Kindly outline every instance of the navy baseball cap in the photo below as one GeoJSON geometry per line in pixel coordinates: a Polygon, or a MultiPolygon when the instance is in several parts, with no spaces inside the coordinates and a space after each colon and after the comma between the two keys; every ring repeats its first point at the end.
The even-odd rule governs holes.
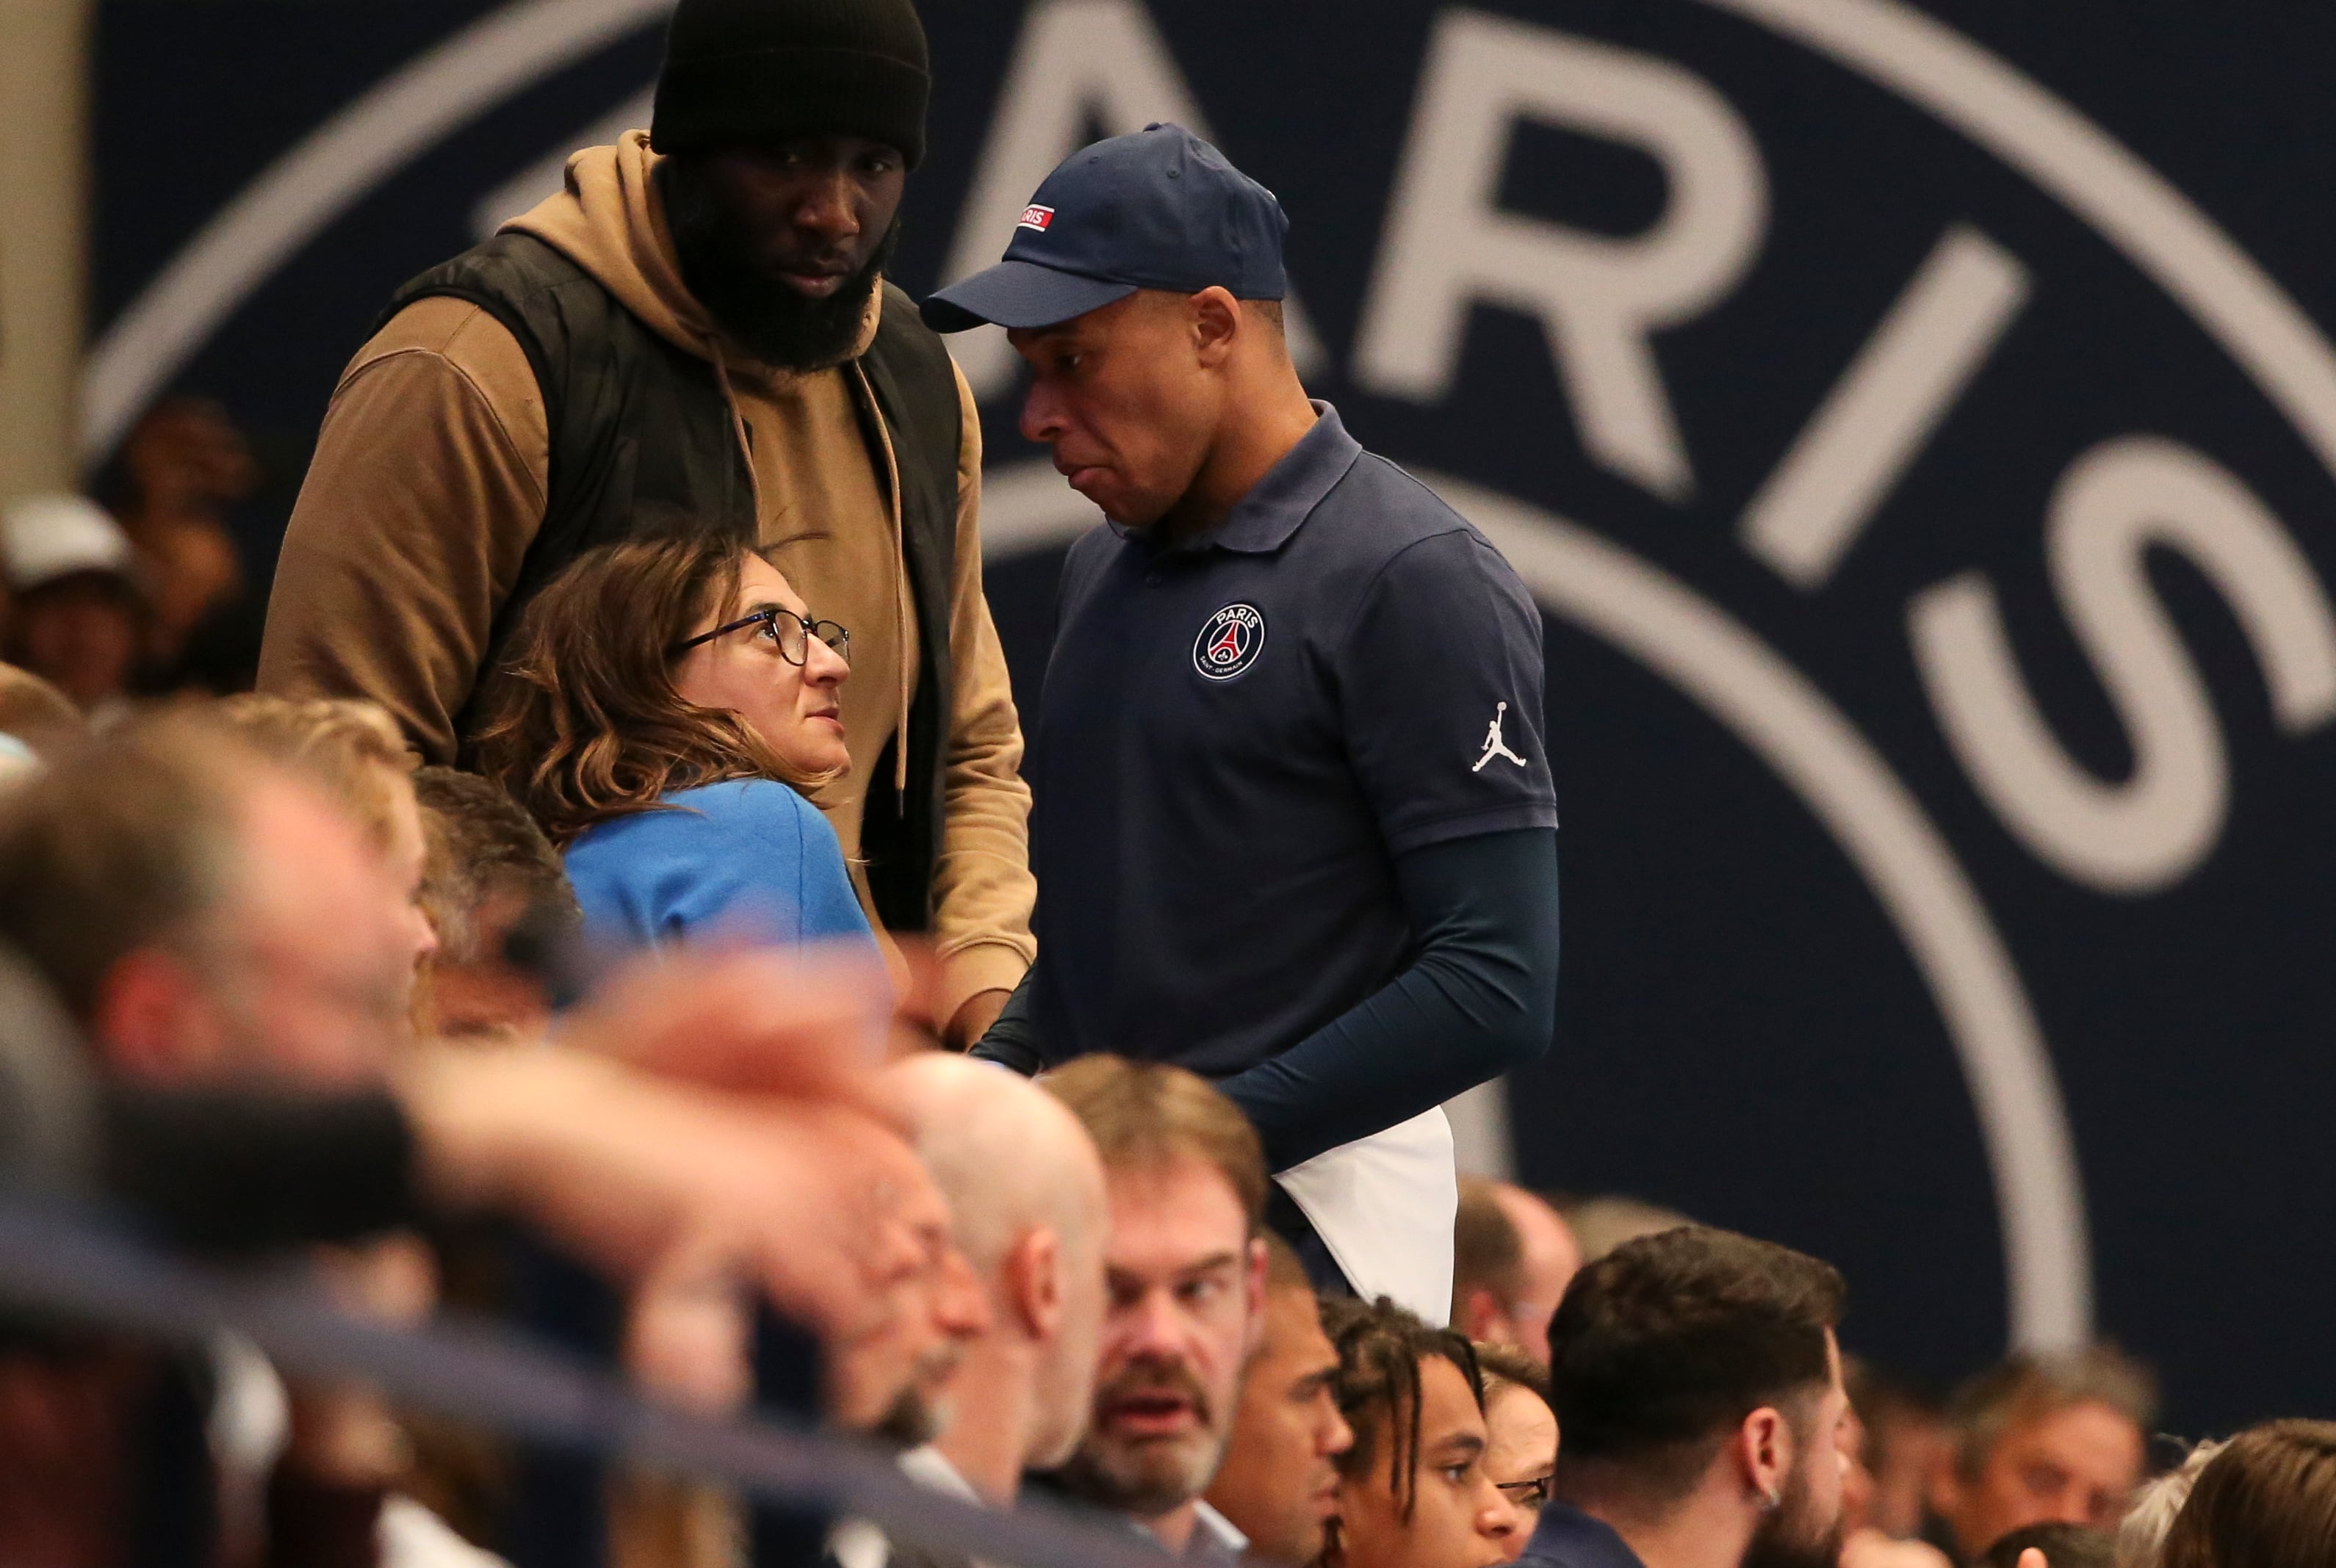
{"type": "Polygon", "coordinates": [[[1191,294],[1218,285],[1241,299],[1281,299],[1287,292],[1281,249],[1289,222],[1273,193],[1233,167],[1216,148],[1178,125],[1156,122],[1139,131],[1105,140],[1075,152],[1049,174],[1023,212],[1000,263],[934,293],[920,307],[924,321],[938,332],[958,332],[986,323],[1032,329],[1061,323],[1147,287],[1191,294]]]}

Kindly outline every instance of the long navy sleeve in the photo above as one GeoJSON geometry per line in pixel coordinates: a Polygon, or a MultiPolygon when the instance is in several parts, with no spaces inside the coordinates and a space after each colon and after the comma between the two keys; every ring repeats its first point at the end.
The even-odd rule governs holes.
{"type": "MultiPolygon", "coordinates": [[[[1559,943],[1559,896],[1555,829],[1504,831],[1436,843],[1400,855],[1396,863],[1399,894],[1416,942],[1414,960],[1387,984],[1290,1048],[1218,1084],[1259,1127],[1271,1170],[1284,1170],[1331,1147],[1391,1126],[1546,1052],[1553,1031],[1559,943]]],[[[1029,1076],[1054,1061],[1028,1013],[1027,979],[973,1053],[1029,1076]]]]}
{"type": "Polygon", "coordinates": [[[1490,833],[1432,844],[1400,856],[1396,863],[1399,892],[1417,944],[1414,961],[1385,986],[1288,1050],[1218,1085],[1252,1120],[1263,1139],[1270,1169],[1282,1171],[1339,1144],[1394,1125],[1546,1052],[1553,1033],[1559,942],[1556,830],[1534,828],[1490,833]]]}
{"type": "Polygon", "coordinates": [[[997,1062],[1026,1076],[1035,1076],[1048,1065],[1030,1013],[1031,976],[1036,973],[1035,965],[1024,977],[996,1019],[969,1053],[977,1058],[997,1062]]]}

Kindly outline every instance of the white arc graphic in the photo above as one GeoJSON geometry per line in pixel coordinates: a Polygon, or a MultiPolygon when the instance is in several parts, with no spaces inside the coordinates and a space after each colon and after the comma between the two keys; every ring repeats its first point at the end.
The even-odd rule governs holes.
{"type": "Polygon", "coordinates": [[[82,382],[83,457],[92,463],[106,456],[151,399],[272,273],[384,180],[475,116],[541,79],[664,15],[672,0],[514,0],[427,51],[352,102],[284,155],[211,217],[111,325],[88,360],[82,382]]]}

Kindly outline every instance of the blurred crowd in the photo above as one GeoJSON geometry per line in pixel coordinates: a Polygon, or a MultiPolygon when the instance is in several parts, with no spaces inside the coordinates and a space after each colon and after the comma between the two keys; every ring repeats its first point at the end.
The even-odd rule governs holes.
{"type": "MultiPolygon", "coordinates": [[[[47,647],[56,681],[0,671],[12,767],[0,815],[0,936],[55,999],[108,1098],[86,1169],[95,1188],[157,1238],[208,1256],[297,1248],[346,1310],[403,1323],[455,1307],[555,1335],[563,1303],[606,1300],[602,1350],[654,1397],[715,1415],[764,1403],[885,1446],[920,1482],[992,1508],[1039,1493],[1186,1559],[1379,1568],[1486,1568],[1502,1562],[1721,1568],[2011,1568],[2327,1563],[2336,1534],[2336,1425],[2275,1422],[2153,1467],[2154,1389],[2147,1371],[2108,1345],[2015,1356],[1939,1400],[1844,1351],[1835,1335],[1850,1287],[1822,1261],[1621,1197],[1571,1201],[1484,1179],[1463,1183],[1449,1328],[1387,1302],[1325,1298],[1264,1220],[1268,1174],[1249,1121],[1204,1080],[1171,1066],[1089,1056],[1034,1083],[934,1045],[912,949],[891,981],[871,952],[826,942],[671,951],[651,965],[593,952],[560,849],[504,787],[477,774],[414,764],[394,726],[368,704],[247,696],[128,707],[129,688],[87,677],[119,640],[40,635],[12,620],[13,647],[47,647]]],[[[788,1550],[786,1526],[688,1478],[624,1471],[598,1477],[560,1536],[524,1454],[395,1409],[363,1388],[282,1376],[232,1338],[175,1349],[16,1313],[0,1352],[0,1563],[37,1568],[146,1563],[478,1563],[576,1539],[624,1568],[821,1559],[849,1568],[959,1558],[847,1520],[788,1550]]],[[[45,540],[108,541],[83,606],[151,606],[143,557],[94,510],[45,503],[10,514],[12,572],[45,540]]]]}
{"type": "Polygon", "coordinates": [[[132,429],[109,477],[110,507],[84,495],[33,496],[10,504],[0,525],[0,580],[7,606],[0,626],[0,655],[54,685],[96,724],[109,722],[135,699],[184,690],[219,696],[250,688],[256,675],[261,632],[260,607],[238,537],[238,513],[262,491],[263,472],[251,443],[217,404],[188,395],[165,398],[132,429]]]}

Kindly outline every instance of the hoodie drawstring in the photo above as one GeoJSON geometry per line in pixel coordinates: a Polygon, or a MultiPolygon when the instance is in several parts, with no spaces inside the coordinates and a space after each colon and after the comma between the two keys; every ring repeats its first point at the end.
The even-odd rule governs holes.
{"type": "Polygon", "coordinates": [[[703,338],[708,346],[718,385],[730,418],[733,433],[744,458],[749,484],[750,501],[756,530],[755,544],[759,546],[765,521],[751,437],[729,375],[718,335],[707,335],[703,338]]]}
{"type": "Polygon", "coordinates": [[[906,657],[908,612],[905,606],[909,588],[900,473],[893,444],[880,405],[861,364],[856,359],[850,363],[861,394],[871,414],[884,454],[895,552],[896,590],[893,597],[895,648],[901,650],[899,665],[898,719],[895,740],[896,769],[894,784],[896,812],[906,814],[910,689],[910,660],[906,657]]]}

